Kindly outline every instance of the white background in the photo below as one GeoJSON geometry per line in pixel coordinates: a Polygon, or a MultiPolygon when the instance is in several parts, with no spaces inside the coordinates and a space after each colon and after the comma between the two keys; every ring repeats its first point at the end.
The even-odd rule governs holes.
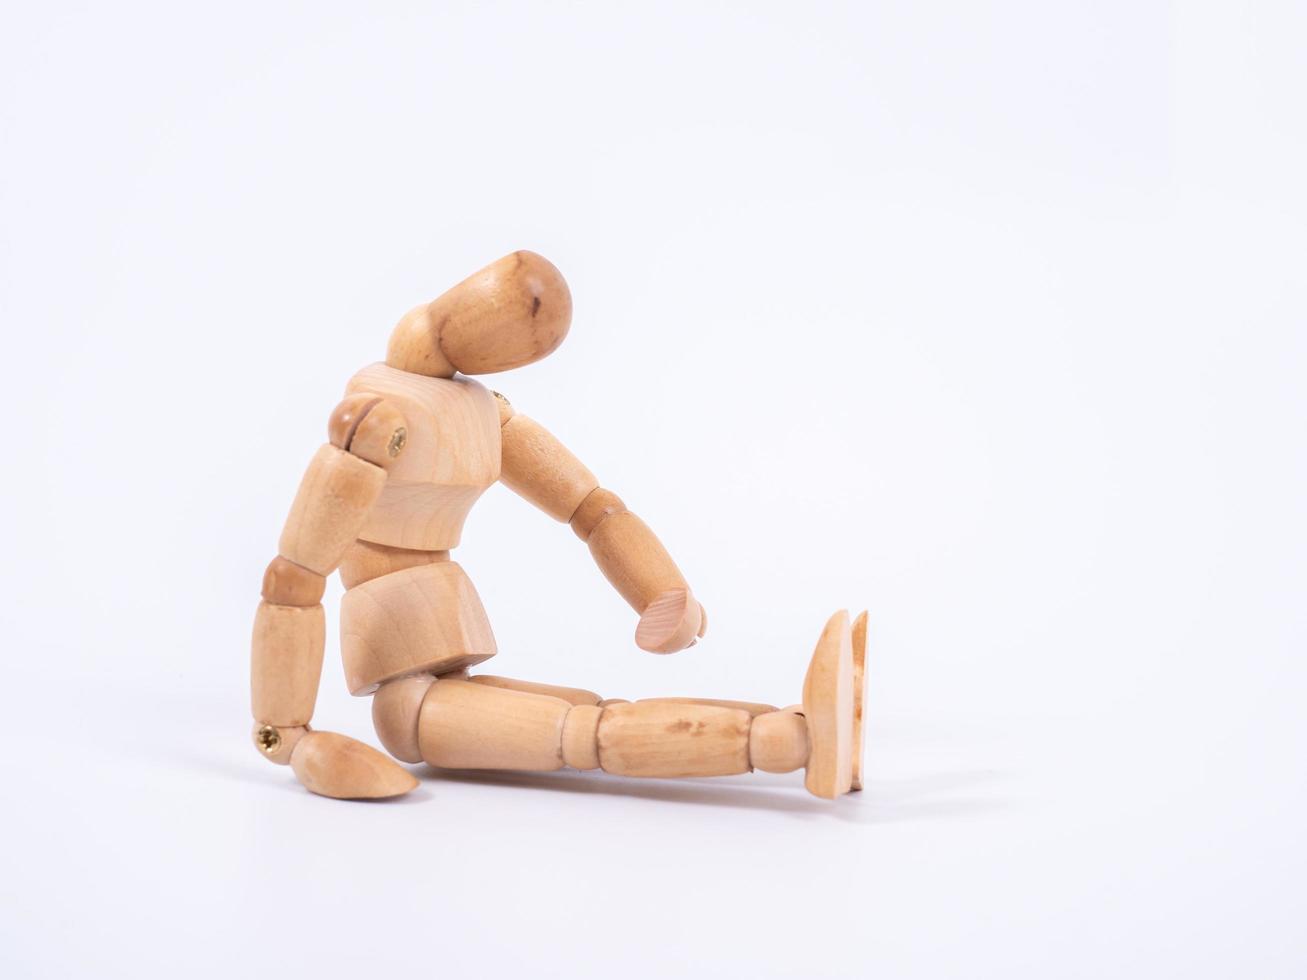
{"type": "MultiPolygon", "coordinates": [[[[1307,360],[1304,7],[1245,4],[825,4],[566,5],[8,4],[0,28],[0,310],[6,343],[3,608],[7,668],[0,748],[0,971],[7,976],[1301,977],[1307,968],[1303,897],[1307,360]],[[458,557],[478,584],[501,642],[494,672],[633,697],[680,693],[794,702],[821,623],[837,607],[872,608],[869,788],[832,804],[805,795],[800,774],[654,783],[575,773],[425,778],[403,802],[367,805],[313,798],[248,744],[248,623],[292,493],[350,373],[381,356],[399,314],[515,247],[541,251],[565,272],[576,300],[572,333],[554,357],[488,383],[552,429],[661,533],[711,613],[707,641],[670,659],[634,648],[634,620],[570,532],[497,487],[470,519],[458,557]]],[[[345,695],[333,635],[315,724],[370,740],[369,705],[345,695]]]]}

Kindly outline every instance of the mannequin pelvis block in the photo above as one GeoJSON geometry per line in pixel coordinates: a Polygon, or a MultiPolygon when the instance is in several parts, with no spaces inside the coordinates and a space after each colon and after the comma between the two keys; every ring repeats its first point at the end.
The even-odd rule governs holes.
{"type": "Polygon", "coordinates": [[[371,393],[381,396],[403,416],[406,429],[405,447],[388,470],[390,476],[359,537],[365,540],[396,547],[432,551],[446,550],[457,546],[465,518],[480,495],[499,478],[501,451],[499,413],[493,394],[477,382],[462,377],[451,379],[426,377],[375,364],[357,373],[348,384],[348,393],[371,393]]]}
{"type": "Polygon", "coordinates": [[[414,673],[442,674],[479,663],[495,655],[496,645],[485,611],[472,583],[456,562],[440,562],[410,568],[374,579],[346,591],[341,603],[341,642],[347,686],[354,695],[368,695],[387,680],[414,673]]]}
{"type": "Polygon", "coordinates": [[[418,738],[422,757],[429,765],[451,769],[501,769],[543,771],[560,769],[564,764],[562,743],[565,720],[572,706],[560,699],[458,680],[439,679],[431,686],[423,702],[419,719],[418,738]]]}
{"type": "Polygon", "coordinates": [[[738,774],[750,771],[749,754],[749,733],[752,716],[745,710],[718,706],[651,701],[605,707],[597,729],[598,756],[601,768],[606,772],[620,775],[654,777],[684,777],[738,774]]]}

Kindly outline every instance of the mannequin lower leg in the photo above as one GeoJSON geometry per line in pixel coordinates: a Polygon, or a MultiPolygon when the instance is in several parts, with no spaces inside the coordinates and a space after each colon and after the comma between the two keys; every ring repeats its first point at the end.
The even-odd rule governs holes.
{"type": "Polygon", "coordinates": [[[620,775],[664,778],[739,774],[755,769],[781,773],[806,768],[805,785],[815,795],[831,799],[861,786],[862,685],[865,681],[865,613],[852,630],[847,613],[839,612],[828,621],[807,669],[802,704],[780,710],[758,703],[665,697],[635,702],[600,698],[595,692],[489,676],[409,676],[385,683],[374,697],[373,714],[382,743],[398,759],[452,769],[498,769],[546,771],[564,768],[597,769],[620,775]]]}
{"type": "Polygon", "coordinates": [[[440,680],[430,684],[421,703],[416,738],[423,759],[435,767],[454,769],[502,769],[547,771],[569,766],[580,769],[600,768],[612,774],[663,778],[741,774],[757,767],[772,771],[790,771],[804,766],[807,758],[807,738],[802,716],[794,711],[753,714],[742,708],[666,699],[610,705],[574,704],[557,697],[471,680],[440,680]]]}

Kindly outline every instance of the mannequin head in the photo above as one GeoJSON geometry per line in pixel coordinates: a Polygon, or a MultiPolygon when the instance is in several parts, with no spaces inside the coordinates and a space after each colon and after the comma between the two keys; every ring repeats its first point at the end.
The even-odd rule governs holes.
{"type": "Polygon", "coordinates": [[[483,268],[428,304],[415,308],[403,317],[392,332],[386,358],[387,365],[403,371],[437,377],[449,377],[457,372],[469,375],[494,373],[522,366],[543,358],[559,346],[569,329],[571,317],[571,295],[561,274],[547,259],[529,251],[516,251],[483,268]]]}

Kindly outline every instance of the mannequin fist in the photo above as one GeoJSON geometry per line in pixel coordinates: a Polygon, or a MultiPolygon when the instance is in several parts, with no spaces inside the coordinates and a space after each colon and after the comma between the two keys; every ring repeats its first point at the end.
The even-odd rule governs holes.
{"type": "Polygon", "coordinates": [[[651,601],[642,614],[635,633],[636,645],[649,652],[663,654],[675,652],[693,645],[706,631],[706,616],[702,607],[687,589],[674,589],[661,594],[651,601]]]}

